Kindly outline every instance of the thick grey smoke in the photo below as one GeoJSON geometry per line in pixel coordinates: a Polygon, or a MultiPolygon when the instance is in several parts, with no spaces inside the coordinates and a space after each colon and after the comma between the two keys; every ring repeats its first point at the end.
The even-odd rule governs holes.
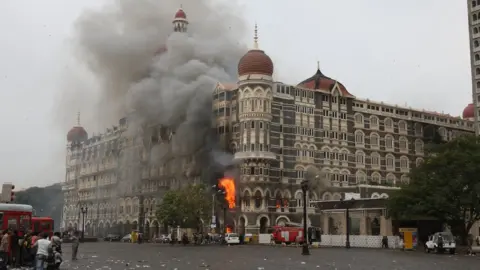
{"type": "MultiPolygon", "coordinates": [[[[80,58],[95,77],[100,86],[99,101],[94,103],[99,114],[99,121],[106,126],[111,126],[124,116],[129,115],[129,135],[147,141],[151,136],[144,127],[151,122],[170,128],[175,133],[167,136],[172,142],[171,146],[161,144],[153,147],[150,158],[153,163],[160,165],[175,157],[194,155],[207,163],[200,164],[206,168],[213,162],[220,166],[229,165],[229,157],[215,148],[215,140],[211,134],[212,112],[212,92],[217,82],[236,82],[236,67],[239,59],[246,51],[246,47],[239,42],[246,34],[244,27],[245,23],[239,16],[242,8],[233,1],[181,0],[190,24],[187,33],[173,33],[172,20],[181,3],[176,0],[114,0],[100,9],[86,11],[76,22],[76,41],[80,58]],[[155,54],[160,48],[166,48],[166,52],[155,54]]],[[[131,179],[135,179],[139,172],[134,172],[131,179]]]]}

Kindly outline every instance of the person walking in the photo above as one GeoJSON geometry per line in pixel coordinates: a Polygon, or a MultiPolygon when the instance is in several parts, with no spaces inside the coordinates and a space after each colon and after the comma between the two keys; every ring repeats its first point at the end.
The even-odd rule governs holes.
{"type": "Polygon", "coordinates": [[[72,261],[76,261],[77,260],[77,256],[79,245],[79,235],[78,231],[75,231],[71,239],[72,241],[72,261]]]}
{"type": "Polygon", "coordinates": [[[48,240],[48,233],[43,233],[40,239],[36,241],[34,245],[37,249],[36,256],[35,270],[44,270],[44,267],[46,262],[49,255],[49,249],[51,245],[51,241],[48,240]]]}

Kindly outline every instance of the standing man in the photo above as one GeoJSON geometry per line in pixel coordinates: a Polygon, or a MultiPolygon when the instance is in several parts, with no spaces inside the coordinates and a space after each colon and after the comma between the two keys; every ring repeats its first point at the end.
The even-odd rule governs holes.
{"type": "Polygon", "coordinates": [[[48,233],[42,233],[41,238],[42,239],[37,240],[34,246],[38,247],[37,248],[36,259],[35,269],[38,270],[44,270],[44,266],[47,259],[49,255],[49,248],[51,244],[51,243],[48,239],[48,233]]]}
{"type": "Polygon", "coordinates": [[[72,261],[76,261],[77,260],[77,256],[79,245],[79,239],[78,235],[79,235],[78,231],[75,231],[71,239],[72,241],[72,261]]]}
{"type": "Polygon", "coordinates": [[[0,261],[1,259],[0,265],[0,269],[7,269],[8,262],[9,244],[9,232],[8,230],[4,230],[2,233],[2,236],[0,242],[0,261]]]}

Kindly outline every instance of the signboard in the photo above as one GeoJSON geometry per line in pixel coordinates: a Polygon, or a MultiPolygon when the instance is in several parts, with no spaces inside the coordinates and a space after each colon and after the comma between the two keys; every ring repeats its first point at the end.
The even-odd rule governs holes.
{"type": "Polygon", "coordinates": [[[418,233],[416,228],[399,228],[400,236],[403,240],[404,245],[404,249],[409,250],[415,249],[417,246],[417,233],[418,233]]]}

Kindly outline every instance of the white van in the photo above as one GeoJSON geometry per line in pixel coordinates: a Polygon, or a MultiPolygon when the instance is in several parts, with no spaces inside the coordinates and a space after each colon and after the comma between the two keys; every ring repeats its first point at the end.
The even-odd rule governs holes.
{"type": "Polygon", "coordinates": [[[456,245],[455,240],[452,234],[448,232],[438,232],[433,235],[429,236],[428,240],[425,244],[425,252],[429,253],[429,252],[433,251],[435,253],[442,253],[446,251],[450,253],[451,254],[455,254],[456,249],[456,245]],[[440,242],[444,242],[442,246],[439,245],[440,242]]]}

